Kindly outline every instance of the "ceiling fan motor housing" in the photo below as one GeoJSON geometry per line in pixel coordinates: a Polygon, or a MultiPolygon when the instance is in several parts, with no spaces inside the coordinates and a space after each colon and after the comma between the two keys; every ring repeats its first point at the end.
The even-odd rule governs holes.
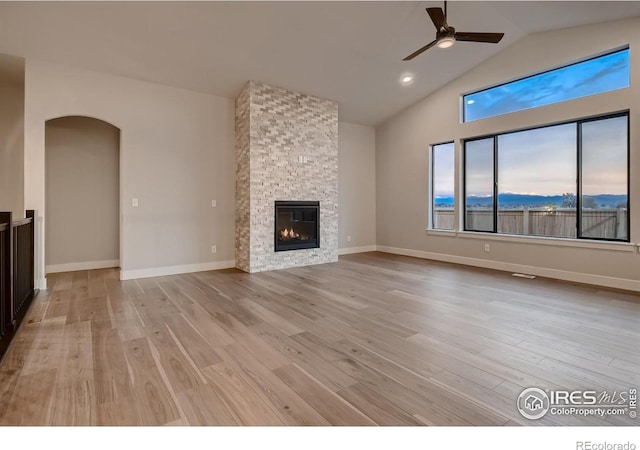
{"type": "Polygon", "coordinates": [[[455,28],[450,26],[449,27],[437,32],[437,38],[438,40],[445,37],[449,37],[454,38],[455,36],[455,28]]]}

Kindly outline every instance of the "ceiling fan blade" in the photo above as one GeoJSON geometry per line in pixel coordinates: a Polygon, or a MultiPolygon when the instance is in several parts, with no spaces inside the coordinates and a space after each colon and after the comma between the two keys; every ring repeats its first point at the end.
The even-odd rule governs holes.
{"type": "Polygon", "coordinates": [[[434,46],[437,42],[437,40],[435,40],[414,52],[408,56],[403,59],[403,61],[406,61],[411,60],[425,51],[434,46]]]}
{"type": "Polygon", "coordinates": [[[444,28],[447,29],[448,27],[442,8],[425,8],[428,13],[437,30],[439,31],[444,28]]]}
{"type": "Polygon", "coordinates": [[[487,33],[465,32],[456,32],[454,36],[457,41],[483,42],[488,43],[497,43],[501,40],[505,33],[487,33]]]}

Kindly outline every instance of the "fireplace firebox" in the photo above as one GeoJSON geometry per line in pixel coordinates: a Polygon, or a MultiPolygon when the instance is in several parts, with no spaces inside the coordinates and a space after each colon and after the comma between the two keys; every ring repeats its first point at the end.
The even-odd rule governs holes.
{"type": "Polygon", "coordinates": [[[315,201],[275,201],[275,252],[283,251],[314,248],[318,248],[320,243],[319,216],[319,202],[315,201]]]}

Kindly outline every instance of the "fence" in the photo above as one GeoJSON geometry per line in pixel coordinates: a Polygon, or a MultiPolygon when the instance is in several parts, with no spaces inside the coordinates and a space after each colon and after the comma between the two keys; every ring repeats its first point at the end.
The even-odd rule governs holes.
{"type": "MultiPolygon", "coordinates": [[[[520,209],[499,209],[498,214],[498,232],[506,234],[563,237],[576,238],[576,210],[565,208],[552,209],[540,208],[522,208],[520,209]]],[[[627,224],[628,209],[624,208],[601,209],[583,210],[581,215],[582,225],[582,236],[589,238],[614,239],[626,240],[628,235],[627,224]]],[[[479,209],[469,208],[467,212],[467,229],[482,230],[493,230],[493,211],[489,209],[479,209]]],[[[435,208],[434,213],[434,228],[441,229],[454,229],[454,213],[453,208],[435,208]]]]}

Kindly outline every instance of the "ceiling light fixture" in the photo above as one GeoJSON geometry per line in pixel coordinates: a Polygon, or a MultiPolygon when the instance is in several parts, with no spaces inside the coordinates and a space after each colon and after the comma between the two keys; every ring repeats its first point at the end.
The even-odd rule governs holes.
{"type": "Polygon", "coordinates": [[[402,82],[406,84],[411,82],[413,80],[413,76],[411,75],[404,75],[401,80],[402,82]]]}
{"type": "Polygon", "coordinates": [[[475,103],[475,100],[471,99],[466,102],[468,103],[466,104],[471,105],[475,103]]]}
{"type": "Polygon", "coordinates": [[[442,48],[443,49],[448,48],[454,45],[455,41],[454,37],[450,36],[446,36],[442,38],[436,44],[438,48],[442,48]]]}

